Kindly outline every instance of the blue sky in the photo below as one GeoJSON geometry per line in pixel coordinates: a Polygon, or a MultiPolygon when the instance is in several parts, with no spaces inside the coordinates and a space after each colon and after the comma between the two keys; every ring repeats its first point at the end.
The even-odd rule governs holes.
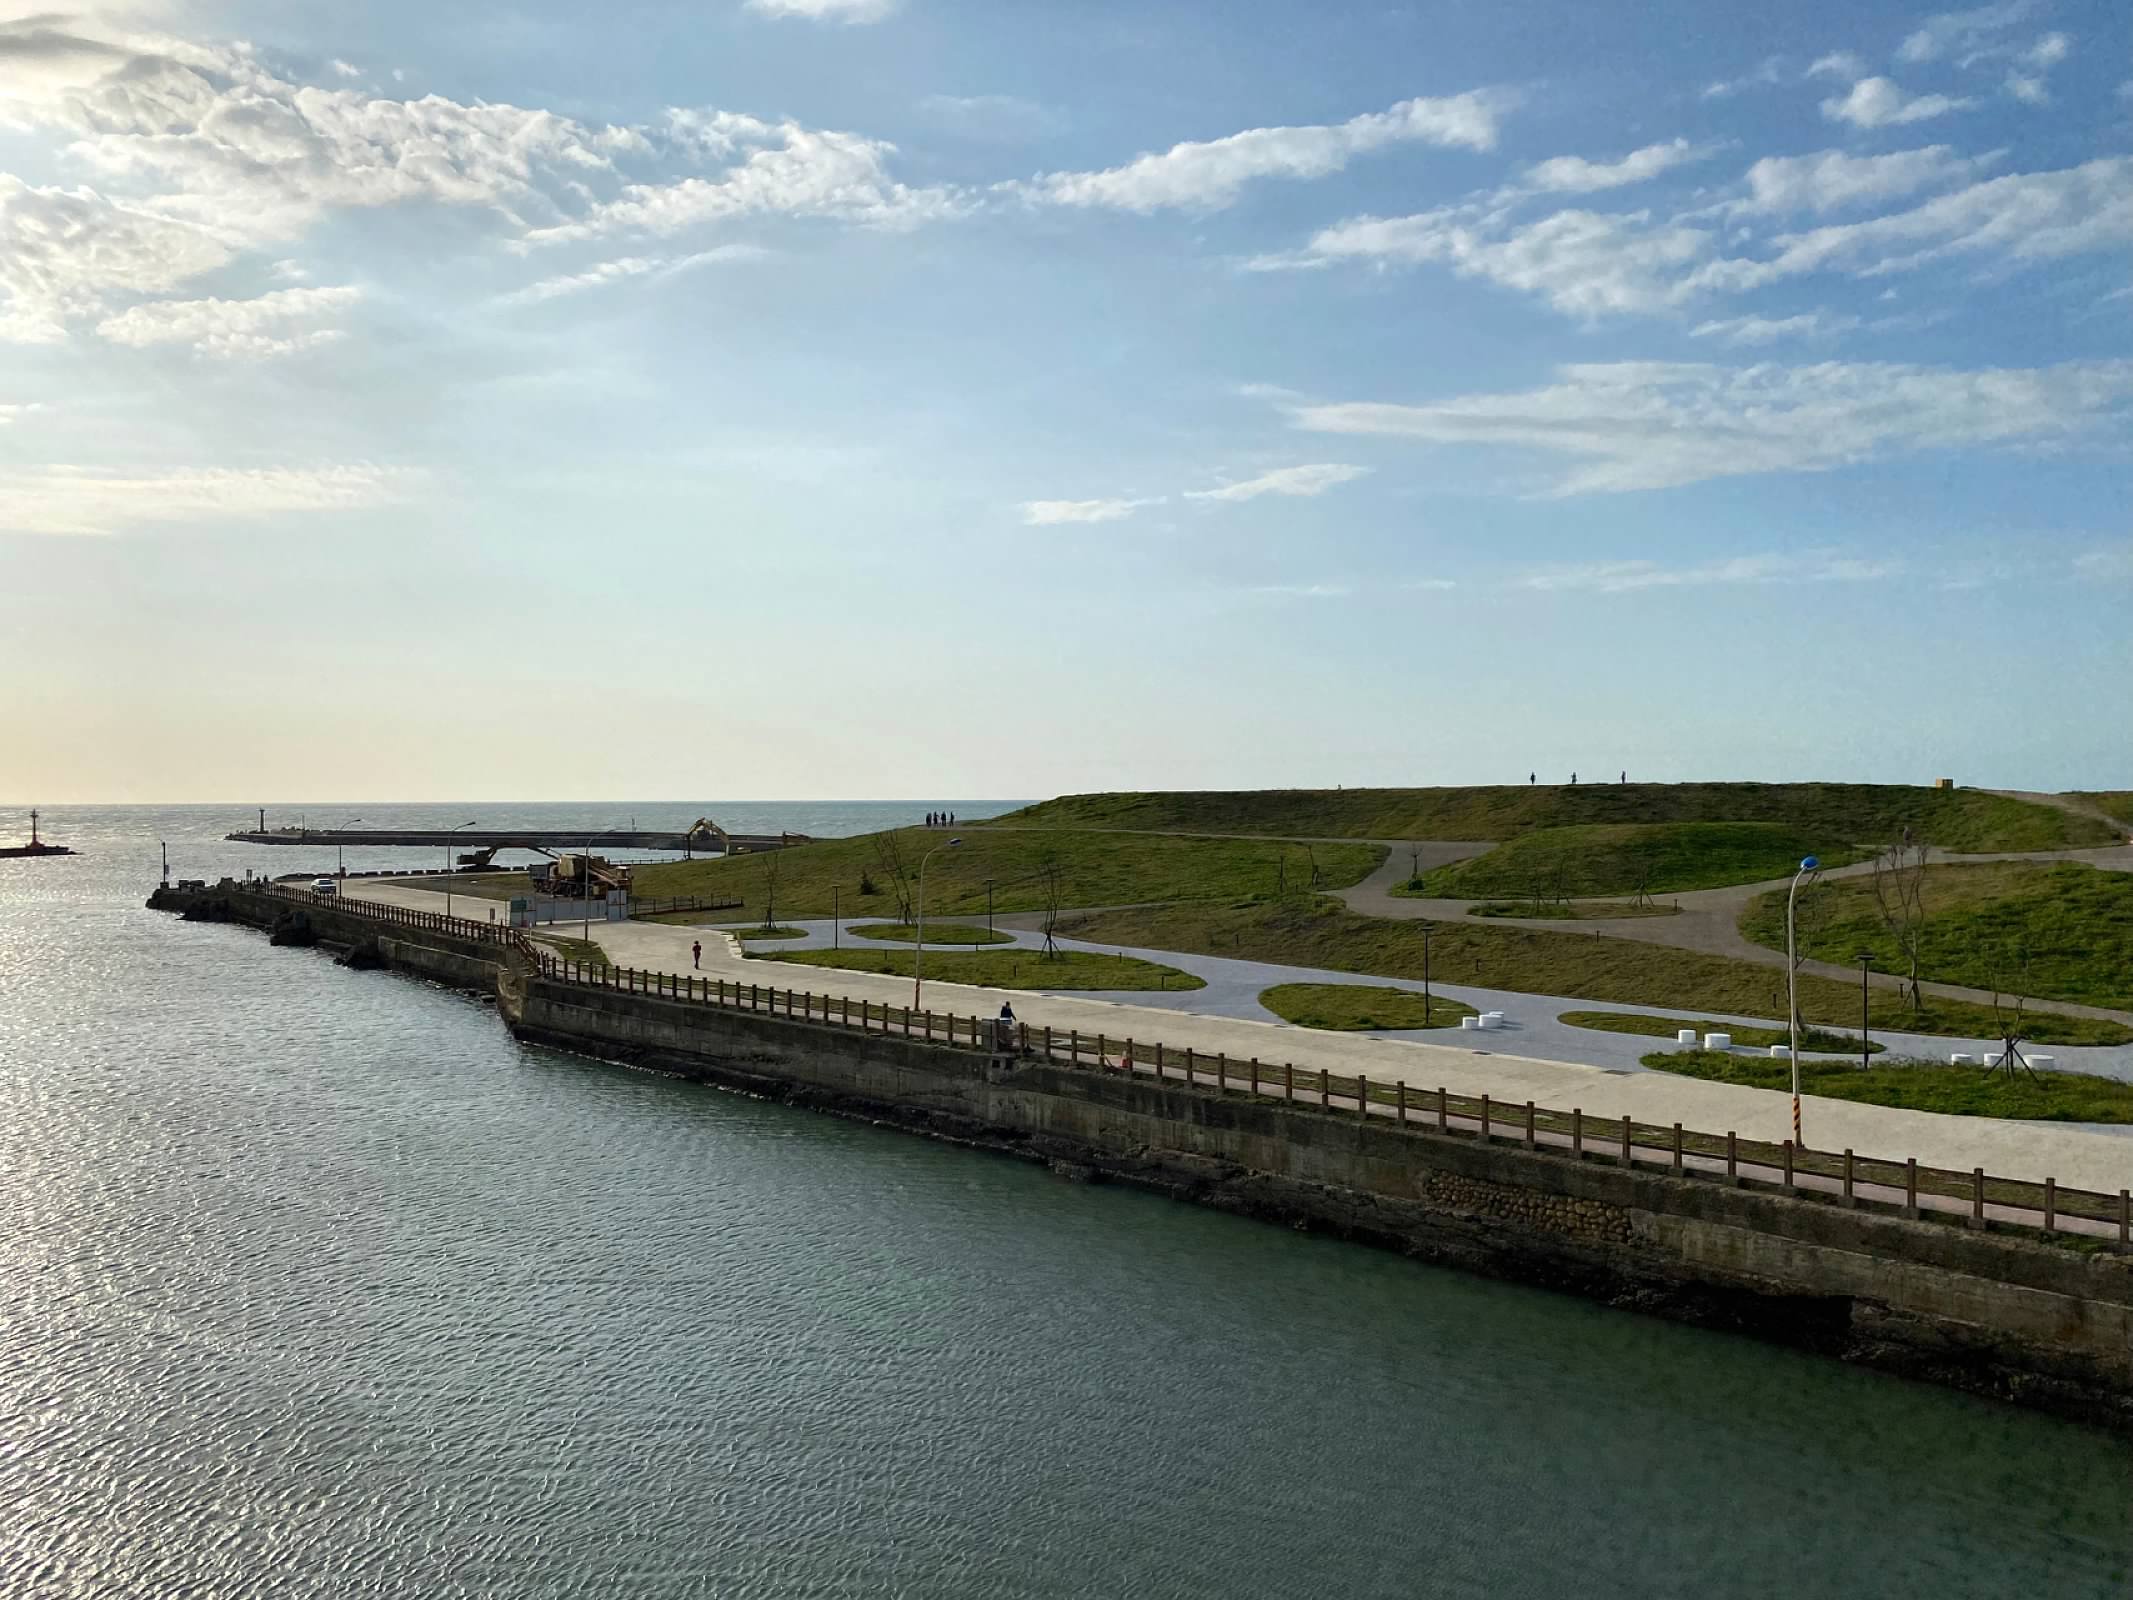
{"type": "Polygon", "coordinates": [[[1107,787],[1464,782],[1543,776],[1840,777],[2044,787],[2133,785],[2127,431],[2133,364],[2133,26],[2122,6],[2014,0],[1956,12],[1893,6],[1020,5],[941,0],[723,0],[601,6],[150,4],[70,13],[0,0],[0,679],[9,685],[0,796],[52,800],[1039,793],[1107,787]]]}

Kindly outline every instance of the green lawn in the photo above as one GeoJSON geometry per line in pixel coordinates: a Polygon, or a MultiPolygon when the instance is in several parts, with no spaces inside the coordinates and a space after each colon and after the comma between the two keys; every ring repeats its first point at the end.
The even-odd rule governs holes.
{"type": "Polygon", "coordinates": [[[1096,793],[1061,797],[1006,814],[990,825],[1121,828],[1261,835],[1414,840],[1503,840],[1534,829],[1581,825],[1683,822],[1766,822],[1785,825],[1805,837],[1853,843],[1893,841],[1907,825],[1934,844],[1953,851],[2044,850],[2115,842],[2106,826],[2050,807],[1969,790],[1854,784],[1585,783],[1445,788],[1096,793]]]}
{"type": "Polygon", "coordinates": [[[1666,894],[1764,881],[1790,874],[1804,856],[1815,855],[1831,868],[1862,859],[1870,853],[1841,838],[1809,836],[1782,824],[1753,822],[1692,822],[1648,824],[1601,824],[1541,829],[1521,834],[1481,856],[1442,867],[1396,889],[1394,893],[1449,898],[1510,897],[1561,892],[1572,897],[1633,894],[1641,879],[1651,894],[1666,894]]]}
{"type": "Polygon", "coordinates": [[[578,938],[572,938],[546,934],[534,934],[534,938],[553,949],[563,959],[584,964],[589,967],[605,967],[610,964],[604,950],[596,943],[578,938]]]}
{"type": "MultiPolygon", "coordinates": [[[[936,945],[984,945],[1013,943],[1013,935],[989,930],[980,924],[945,922],[929,922],[925,930],[925,941],[929,947],[936,945]]],[[[855,936],[876,940],[916,943],[918,930],[911,924],[866,923],[847,927],[846,932],[855,936]]]]}
{"type": "MultiPolygon", "coordinates": [[[[1920,953],[1924,979],[1987,989],[2017,984],[2020,951],[2027,951],[2029,992],[2035,996],[2133,1010],[2133,875],[2075,863],[1998,862],[1929,867],[1925,879],[1926,926],[1920,953]]],[[[1817,884],[1800,920],[1804,952],[1818,959],[1847,963],[1867,951],[1877,971],[1900,971],[1896,948],[1878,914],[1869,880],[1854,878],[1817,884]],[[1817,910],[1826,910],[1827,923],[1817,922],[1817,910]]],[[[1784,896],[1774,892],[1751,903],[1739,921],[1744,936],[1779,950],[1784,944],[1784,896]]]]}
{"type": "Polygon", "coordinates": [[[833,886],[841,891],[836,907],[844,916],[906,921],[916,907],[900,905],[877,842],[886,837],[900,855],[905,881],[912,884],[922,857],[933,851],[925,882],[927,918],[985,913],[987,881],[993,884],[993,906],[1000,913],[1044,909],[1043,867],[1048,858],[1058,863],[1062,907],[1084,907],[1201,898],[1240,900],[1306,887],[1314,858],[1321,888],[1341,888],[1360,881],[1384,859],[1381,848],[1351,842],[1305,848],[1273,841],[1137,836],[1081,831],[963,829],[961,848],[940,848],[951,834],[916,827],[887,834],[822,840],[776,852],[637,867],[635,891],[645,895],[711,895],[737,898],[760,918],[776,874],[774,914],[780,919],[830,916],[833,886]]]}
{"type": "MultiPolygon", "coordinates": [[[[1831,1061],[1802,1059],[1802,1092],[1864,1103],[1969,1116],[2104,1123],[2133,1123],[2133,1085],[2083,1074],[2045,1073],[2030,1077],[1922,1061],[1891,1061],[1866,1069],[1831,1061]]],[[[1790,1062],[1771,1058],[1686,1050],[1652,1052],[1642,1058],[1647,1068],[1689,1076],[1772,1089],[1790,1089],[1790,1062]]]]}
{"type": "MultiPolygon", "coordinates": [[[[1347,972],[1415,979],[1423,977],[1424,929],[1432,930],[1432,975],[1441,982],[1655,1007],[1777,1018],[1786,1015],[1783,969],[1662,946],[1529,926],[1391,921],[1352,914],[1326,897],[1295,897],[1274,905],[1150,907],[1074,918],[1071,935],[1111,945],[1205,953],[1347,972]]],[[[1923,1015],[1914,1015],[1896,992],[1876,990],[1870,1014],[1873,1028],[1982,1038],[1995,1036],[1990,1007],[1936,1002],[1923,1015]]],[[[1806,1021],[1845,1026],[1859,1020],[1859,990],[1849,983],[1804,975],[1799,988],[1806,1021]]],[[[2133,1043],[2133,1029],[2105,1021],[2036,1014],[2032,1038],[2063,1045],[2133,1043]]]]}
{"type": "MultiPolygon", "coordinates": [[[[1048,959],[1033,951],[928,952],[925,957],[924,974],[926,980],[1004,989],[1082,991],[1193,990],[1204,987],[1203,980],[1170,967],[1135,959],[1069,951],[1048,959]]],[[[846,950],[813,950],[768,956],[761,959],[910,978],[913,973],[916,951],[846,950]]]]}
{"type": "Polygon", "coordinates": [[[1288,1022],[1311,1028],[1346,1031],[1407,1030],[1456,1026],[1461,1017],[1475,1014],[1472,1007],[1438,995],[1425,996],[1405,989],[1371,985],[1298,983],[1272,986],[1259,994],[1260,1003],[1288,1022]]]}
{"type": "MultiPolygon", "coordinates": [[[[1653,903],[1640,906],[1630,901],[1577,901],[1535,904],[1532,900],[1496,900],[1478,902],[1467,907],[1468,915],[1490,918],[1550,921],[1606,920],[1677,915],[1680,908],[1668,903],[1653,903]]],[[[1407,892],[1396,887],[1395,894],[1407,892]]]]}
{"type": "MultiPolygon", "coordinates": [[[[1557,1020],[1568,1025],[1598,1031],[1673,1039],[1679,1029],[1694,1028],[1700,1036],[1711,1031],[1730,1034],[1736,1044],[1753,1049],[1788,1043],[1789,1031],[1781,1027],[1757,1027],[1704,1019],[1661,1017],[1635,1013],[1572,1011],[1561,1014],[1557,1020]]],[[[1859,1056],[1861,1047],[1857,1036],[1809,1026],[1803,1028],[1800,1046],[1803,1051],[1859,1056]]],[[[1870,1042],[1870,1052],[1880,1054],[1884,1046],[1870,1042]]]]}
{"type": "Polygon", "coordinates": [[[503,901],[532,893],[530,880],[522,870],[496,873],[453,875],[447,880],[443,875],[402,879],[368,880],[403,884],[407,887],[421,889],[443,895],[448,882],[452,895],[503,901]]]}
{"type": "Polygon", "coordinates": [[[2133,833],[2133,790],[2093,791],[2078,793],[2077,798],[2085,800],[2119,821],[2129,833],[2133,833]]]}

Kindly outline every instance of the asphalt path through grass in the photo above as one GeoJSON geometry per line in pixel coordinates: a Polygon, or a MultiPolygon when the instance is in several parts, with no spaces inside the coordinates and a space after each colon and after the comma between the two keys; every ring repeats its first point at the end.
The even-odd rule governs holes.
{"type": "MultiPolygon", "coordinates": [[[[1659,1124],[1780,1143],[1788,1134],[1789,1099],[1773,1091],[1626,1068],[1611,1069],[1527,1054],[1575,1036],[1604,1046],[1624,1038],[1563,1028],[1552,1017],[1573,1002],[1447,986],[1443,992],[1486,1009],[1520,1009],[1517,1028],[1483,1034],[1374,1035],[1323,1032],[1202,1009],[1212,1003],[1234,1011],[1276,981],[1360,981],[1357,974],[1327,973],[1201,956],[1148,952],[1208,980],[1207,989],[1171,995],[1137,993],[1126,1000],[979,989],[929,978],[925,1002],[940,1010],[990,1017],[1005,999],[1031,1025],[1119,1039],[1130,1037],[1244,1062],[1254,1057],[1410,1086],[1585,1112],[1587,1116],[1659,1124]]],[[[2128,1181],[2129,1145],[2120,1135],[2063,1125],[1998,1122],[1807,1097],[1807,1138],[1810,1145],[1967,1171],[1980,1166],[1992,1175],[2114,1193],[2128,1181]]],[[[911,984],[901,979],[748,960],[734,939],[709,930],[638,922],[592,923],[592,936],[616,963],[655,972],[700,975],[900,1006],[911,1003],[911,984]],[[702,967],[692,967],[690,943],[702,940],[702,967]]],[[[350,885],[351,895],[429,910],[441,909],[442,896],[415,889],[350,885]]],[[[583,925],[565,923],[554,931],[575,936],[583,925]]]]}
{"type": "MultiPolygon", "coordinates": [[[[1470,913],[1471,900],[1398,897],[1390,890],[1411,875],[1410,853],[1429,850],[1430,845],[1393,842],[1386,862],[1357,885],[1333,893],[1351,912],[1383,919],[1482,923],[1497,926],[1530,926],[1568,933],[1632,940],[1736,959],[1783,970],[1784,954],[1748,940],[1737,928],[1741,914],[1756,896],[1787,886],[1786,879],[1657,897],[1681,908],[1677,916],[1580,920],[1477,918],[1470,913]]],[[[1929,858],[1934,865],[1998,861],[2079,862],[2107,870],[2133,872],[2133,844],[2105,848],[2036,853],[1992,853],[1962,856],[1933,850],[1929,858]]],[[[2070,1002],[2032,999],[2030,1010],[2104,1019],[2133,1025],[2133,1013],[2070,1002]]],[[[1989,1005],[1995,996],[1988,990],[1928,982],[1921,986],[1928,995],[1989,1005]]],[[[1856,983],[1857,967],[1812,960],[1802,962],[1801,972],[1856,983]]],[[[1871,861],[1824,873],[1825,880],[1871,876],[1871,861]]],[[[1901,989],[1904,981],[1894,975],[1876,973],[1869,979],[1877,988],[1901,989]]],[[[1432,864],[1425,854],[1424,871],[1432,864]]]]}

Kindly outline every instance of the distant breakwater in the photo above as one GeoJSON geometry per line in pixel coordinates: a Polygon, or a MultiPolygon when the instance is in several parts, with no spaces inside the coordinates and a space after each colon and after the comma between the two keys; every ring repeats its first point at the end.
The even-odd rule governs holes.
{"type": "Polygon", "coordinates": [[[1618,1161],[1597,1139],[1573,1155],[1495,1117],[1411,1111],[1403,1088],[1396,1120],[1373,1106],[1368,1084],[1350,1082],[1345,1105],[1326,1083],[1245,1081],[1242,1064],[1174,1056],[1153,1075],[1100,1070],[1084,1037],[1024,1039],[1031,1052],[997,1053],[988,1019],[911,1012],[795,990],[577,967],[504,928],[423,912],[305,898],[227,881],[214,887],[158,890],[148,904],[195,919],[237,922],[494,999],[505,1023],[520,1039],[1044,1163],[1069,1177],[1128,1183],[1232,1212],[1335,1234],[1440,1264],[1539,1285],[1690,1323],[1738,1331],[2133,1433],[2133,1258],[2107,1241],[2070,1241],[1816,1193],[1748,1187],[1645,1147],[1618,1161]]]}

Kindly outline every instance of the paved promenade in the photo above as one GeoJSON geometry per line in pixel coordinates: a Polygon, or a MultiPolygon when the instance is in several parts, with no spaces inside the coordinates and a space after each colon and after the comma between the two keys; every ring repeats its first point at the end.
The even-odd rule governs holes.
{"type": "MultiPolygon", "coordinates": [[[[924,1002],[937,1010],[993,1016],[1004,999],[1031,1025],[1121,1040],[1130,1037],[1245,1061],[1252,1057],[1413,1086],[1584,1111],[1588,1116],[1663,1125],[1678,1121],[1693,1130],[1778,1142],[1789,1135],[1789,1099],[1781,1093],[1681,1077],[1498,1052],[1499,1043],[1523,1050],[1508,1034],[1450,1034],[1468,1047],[1404,1037],[1330,1033],[1188,1009],[1197,993],[1108,997],[997,991],[927,979],[924,1002]]],[[[1981,1166],[1994,1176],[2060,1183],[2112,1194],[2133,1183],[2133,1140],[2070,1126],[2000,1122],[1810,1098],[1805,1101],[1804,1132],[1810,1146],[1966,1170],[1981,1166]]],[[[690,943],[701,938],[703,975],[901,1006],[911,1000],[910,980],[748,959],[732,936],[705,929],[638,922],[592,923],[593,938],[619,964],[665,973],[691,973],[690,943]]],[[[350,895],[431,911],[442,909],[442,894],[386,885],[349,885],[350,895]]],[[[1173,965],[1194,970],[1204,958],[1156,955],[1173,965]]],[[[564,923],[551,931],[574,938],[579,925],[564,923]]],[[[1338,973],[1328,981],[1386,982],[1338,973]]],[[[1447,986],[1457,999],[1484,992],[1447,986]]],[[[1282,979],[1314,976],[1277,968],[1282,979]]]]}

